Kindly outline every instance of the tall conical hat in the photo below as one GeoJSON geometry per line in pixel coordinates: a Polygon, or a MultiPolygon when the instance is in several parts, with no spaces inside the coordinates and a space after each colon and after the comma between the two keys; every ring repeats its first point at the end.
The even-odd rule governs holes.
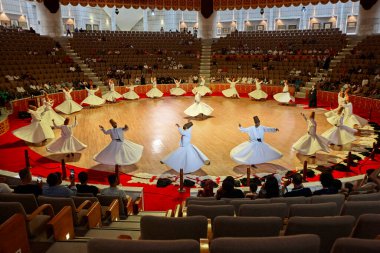
{"type": "Polygon", "coordinates": [[[253,119],[255,123],[260,123],[260,120],[258,116],[254,116],[253,119]]]}

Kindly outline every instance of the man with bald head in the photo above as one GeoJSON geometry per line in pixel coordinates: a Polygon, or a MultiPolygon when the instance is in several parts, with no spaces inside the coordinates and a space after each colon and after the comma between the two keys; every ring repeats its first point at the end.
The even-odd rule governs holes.
{"type": "Polygon", "coordinates": [[[117,122],[110,118],[111,129],[105,130],[103,126],[99,126],[101,131],[105,134],[110,136],[112,140],[110,144],[98,154],[94,156],[94,160],[102,164],[111,165],[129,165],[137,163],[141,158],[143,150],[143,146],[134,143],[128,140],[124,140],[124,132],[130,129],[126,124],[122,128],[118,128],[117,122]]]}

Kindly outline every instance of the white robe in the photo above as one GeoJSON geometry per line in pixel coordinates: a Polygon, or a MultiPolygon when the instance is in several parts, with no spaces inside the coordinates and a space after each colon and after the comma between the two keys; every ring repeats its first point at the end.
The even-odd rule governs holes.
{"type": "Polygon", "coordinates": [[[175,80],[176,87],[170,89],[170,94],[176,96],[181,96],[187,93],[186,92],[186,91],[181,88],[180,87],[180,82],[176,81],[175,80]]]}
{"type": "Polygon", "coordinates": [[[136,85],[132,85],[128,87],[129,89],[129,91],[123,94],[123,97],[126,99],[130,100],[139,99],[139,95],[134,91],[134,88],[138,86],[136,85]]]}
{"type": "Polygon", "coordinates": [[[195,117],[201,114],[208,116],[213,112],[213,108],[206,104],[202,102],[201,101],[201,96],[198,92],[195,96],[195,102],[189,107],[184,111],[185,114],[191,116],[191,117],[195,117]]]}
{"type": "Polygon", "coordinates": [[[60,125],[54,124],[55,128],[57,128],[61,130],[61,137],[56,140],[47,147],[47,151],[53,153],[75,153],[82,150],[88,147],[73,136],[73,128],[77,126],[77,122],[75,121],[73,125],[60,125]]]}
{"type": "Polygon", "coordinates": [[[353,141],[357,138],[353,135],[358,131],[350,127],[344,125],[343,120],[344,122],[344,114],[343,114],[338,118],[336,118],[336,121],[333,127],[329,129],[321,135],[324,137],[329,140],[331,144],[338,145],[344,145],[353,141]]]}
{"type": "Polygon", "coordinates": [[[107,101],[111,102],[115,102],[116,100],[121,98],[123,96],[121,95],[116,91],[115,91],[114,87],[114,83],[112,82],[110,82],[109,85],[110,91],[108,92],[104,95],[101,97],[107,101]]]}
{"type": "Polygon", "coordinates": [[[91,106],[97,106],[101,105],[105,103],[105,101],[104,99],[97,96],[94,94],[100,89],[98,88],[95,90],[90,89],[86,88],[85,89],[87,90],[88,94],[87,98],[82,101],[81,104],[87,104],[91,106]]]}
{"type": "Polygon", "coordinates": [[[261,85],[262,81],[260,82],[256,81],[255,83],[256,87],[256,90],[253,91],[248,94],[249,97],[257,100],[264,99],[266,99],[268,96],[268,94],[263,91],[262,92],[261,85]]]}
{"type": "Polygon", "coordinates": [[[198,170],[204,165],[209,165],[210,163],[209,159],[195,146],[191,144],[191,137],[192,127],[186,130],[179,127],[178,130],[181,135],[180,147],[174,151],[164,158],[161,162],[167,165],[178,172],[182,169],[184,173],[190,173],[198,170]]]}
{"type": "Polygon", "coordinates": [[[357,115],[353,114],[353,108],[352,103],[347,103],[345,106],[344,113],[345,117],[344,118],[344,125],[348,126],[352,128],[356,125],[360,127],[364,127],[363,126],[368,124],[368,121],[365,119],[357,115]]]}
{"type": "MultiPolygon", "coordinates": [[[[341,97],[341,93],[339,94],[338,95],[338,107],[333,110],[331,110],[325,113],[325,116],[328,118],[336,116],[338,116],[338,113],[339,109],[345,105],[345,97],[341,97]]],[[[337,120],[334,120],[336,119],[332,120],[334,122],[337,120]]]]}
{"type": "Polygon", "coordinates": [[[46,101],[45,99],[43,103],[44,107],[44,111],[42,114],[42,120],[46,122],[52,127],[54,127],[53,120],[52,122],[53,118],[55,122],[57,125],[62,125],[64,122],[64,118],[55,112],[53,108],[53,102],[52,100],[46,101]]]}
{"type": "Polygon", "coordinates": [[[160,91],[157,87],[157,86],[156,82],[153,82],[152,85],[152,89],[149,90],[146,94],[147,97],[152,98],[158,98],[163,96],[163,92],[160,91]]]}
{"type": "Polygon", "coordinates": [[[72,88],[68,91],[64,90],[63,91],[65,97],[65,101],[59,105],[55,108],[56,110],[62,112],[66,114],[71,114],[75,112],[77,112],[83,109],[83,107],[74,101],[73,101],[71,96],[70,93],[71,93],[73,89],[72,88]]]}
{"type": "Polygon", "coordinates": [[[251,165],[264,163],[281,158],[282,157],[282,153],[264,142],[264,132],[276,132],[275,128],[266,127],[261,125],[257,127],[253,126],[246,128],[241,127],[239,128],[241,132],[248,133],[250,140],[243,143],[233,148],[230,153],[230,157],[236,162],[240,164],[251,165]]]}
{"type": "Polygon", "coordinates": [[[317,125],[315,121],[311,119],[307,119],[308,127],[308,133],[302,136],[297,142],[293,144],[292,148],[301,154],[306,155],[313,155],[318,151],[322,151],[329,152],[330,150],[328,146],[330,141],[323,137],[316,134],[316,129],[317,125]]]}
{"type": "Polygon", "coordinates": [[[273,97],[277,102],[282,103],[289,103],[290,101],[295,102],[295,98],[294,97],[290,95],[288,86],[289,85],[285,84],[283,90],[283,92],[275,94],[273,97]]]}
{"type": "Polygon", "coordinates": [[[106,131],[102,129],[103,133],[110,136],[112,140],[110,144],[106,147],[99,153],[95,155],[93,159],[99,163],[109,165],[129,165],[137,163],[141,158],[143,150],[143,146],[134,143],[128,140],[124,140],[124,132],[123,128],[112,128],[106,131]]]}
{"type": "Polygon", "coordinates": [[[201,81],[199,85],[199,86],[193,88],[192,92],[194,93],[192,94],[200,93],[201,96],[205,96],[207,94],[212,94],[212,93],[211,89],[206,86],[205,85],[205,79],[201,79],[201,81]]]}
{"type": "Polygon", "coordinates": [[[241,80],[238,80],[234,82],[233,82],[228,79],[227,78],[227,82],[230,84],[230,88],[222,91],[222,94],[226,97],[231,97],[235,96],[239,98],[240,98],[240,97],[237,91],[235,85],[236,87],[236,84],[241,80]]]}
{"type": "Polygon", "coordinates": [[[47,139],[51,139],[55,138],[54,132],[53,131],[50,126],[47,122],[42,120],[41,113],[37,111],[29,110],[28,111],[31,115],[32,119],[31,124],[28,125],[15,130],[12,133],[17,137],[25,141],[32,143],[40,143],[45,140],[47,139]]]}

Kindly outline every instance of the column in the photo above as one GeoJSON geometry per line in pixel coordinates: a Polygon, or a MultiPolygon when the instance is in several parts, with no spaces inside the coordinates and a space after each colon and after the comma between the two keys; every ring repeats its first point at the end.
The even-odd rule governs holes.
{"type": "Polygon", "coordinates": [[[364,36],[365,35],[369,35],[380,32],[380,1],[378,0],[369,10],[365,10],[361,5],[359,6],[358,25],[358,35],[364,36]]]}
{"type": "Polygon", "coordinates": [[[58,37],[63,35],[63,24],[62,19],[61,8],[55,13],[51,13],[44,5],[43,3],[36,2],[37,16],[37,17],[39,24],[39,29],[38,29],[41,35],[47,35],[51,37],[58,37]]]}
{"type": "Polygon", "coordinates": [[[216,23],[217,13],[215,10],[210,17],[206,19],[207,18],[204,18],[200,11],[199,14],[199,22],[198,37],[204,39],[211,39],[216,37],[216,23]]]}

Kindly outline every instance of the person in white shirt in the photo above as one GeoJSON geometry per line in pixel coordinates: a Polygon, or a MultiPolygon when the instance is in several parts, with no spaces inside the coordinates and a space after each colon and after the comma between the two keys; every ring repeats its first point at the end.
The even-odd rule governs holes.
{"type": "Polygon", "coordinates": [[[112,119],[109,121],[113,128],[105,130],[103,126],[99,126],[101,131],[105,134],[110,136],[112,140],[110,144],[106,147],[99,153],[94,156],[94,160],[101,164],[112,165],[129,165],[137,163],[141,158],[143,150],[143,146],[134,143],[128,140],[124,140],[124,132],[130,128],[126,125],[122,128],[118,128],[116,122],[112,119]]]}

